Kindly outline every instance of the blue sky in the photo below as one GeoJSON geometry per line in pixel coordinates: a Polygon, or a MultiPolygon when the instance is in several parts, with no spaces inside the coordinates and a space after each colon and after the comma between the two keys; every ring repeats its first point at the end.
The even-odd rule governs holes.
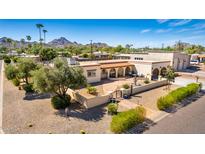
{"type": "Polygon", "coordinates": [[[0,37],[6,36],[14,39],[19,40],[29,34],[32,38],[32,41],[37,41],[39,37],[38,30],[34,24],[40,23],[44,25],[46,30],[48,30],[47,37],[47,41],[50,41],[54,39],[62,36],[66,38],[71,41],[75,41],[79,43],[87,44],[92,38],[93,42],[104,42],[110,45],[116,46],[117,45],[133,44],[135,48],[136,47],[142,47],[146,46],[155,47],[161,47],[163,42],[165,46],[174,44],[178,40],[184,41],[189,43],[205,45],[205,20],[199,20],[181,19],[173,20],[162,19],[158,20],[150,19],[145,20],[139,19],[121,19],[117,20],[111,19],[101,19],[97,20],[91,19],[87,19],[83,20],[79,19],[75,20],[69,19],[56,20],[52,19],[47,20],[41,19],[42,20],[32,19],[18,19],[12,20],[0,19],[0,37]]]}

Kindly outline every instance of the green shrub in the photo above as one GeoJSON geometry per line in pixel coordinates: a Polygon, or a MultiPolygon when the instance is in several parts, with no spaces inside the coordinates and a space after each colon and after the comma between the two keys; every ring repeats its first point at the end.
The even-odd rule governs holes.
{"type": "Polygon", "coordinates": [[[146,110],[142,107],[137,107],[136,109],[132,109],[124,112],[119,113],[116,115],[112,117],[111,127],[111,131],[115,133],[121,133],[126,131],[130,129],[136,125],[143,122],[145,118],[146,110]]]}
{"type": "Polygon", "coordinates": [[[171,107],[175,102],[175,99],[170,95],[168,95],[164,97],[160,97],[157,101],[157,106],[159,110],[164,110],[171,107]]]}
{"type": "Polygon", "coordinates": [[[131,87],[127,84],[124,84],[123,87],[125,89],[129,89],[131,87]]]}
{"type": "Polygon", "coordinates": [[[150,82],[148,78],[147,77],[144,81],[145,84],[149,84],[150,82]]]}
{"type": "Polygon", "coordinates": [[[20,85],[20,81],[18,79],[14,78],[13,80],[12,78],[12,82],[15,86],[19,86],[20,85]]]}
{"type": "Polygon", "coordinates": [[[158,109],[163,110],[165,110],[170,107],[174,104],[181,101],[187,97],[192,95],[196,93],[197,93],[197,92],[200,88],[200,84],[196,83],[193,83],[189,84],[185,87],[179,88],[171,92],[167,95],[163,97],[160,97],[157,101],[157,105],[158,109]]]}
{"type": "Polygon", "coordinates": [[[16,67],[10,64],[6,66],[5,69],[5,74],[8,80],[11,80],[16,78],[18,73],[18,71],[16,67]]]}
{"type": "Polygon", "coordinates": [[[117,114],[118,106],[118,104],[116,103],[109,103],[107,107],[108,107],[108,114],[112,115],[117,114]]]}
{"type": "Polygon", "coordinates": [[[19,58],[17,57],[13,57],[12,59],[14,63],[18,63],[17,62],[19,58]]]}
{"type": "Polygon", "coordinates": [[[32,92],[35,91],[33,89],[33,85],[31,84],[24,84],[23,87],[23,89],[27,92],[25,93],[32,92]]]}
{"type": "Polygon", "coordinates": [[[69,106],[71,98],[69,95],[64,96],[66,97],[62,97],[55,95],[57,96],[53,96],[51,100],[51,105],[52,103],[53,108],[58,110],[59,109],[64,109],[69,106]]]}
{"type": "Polygon", "coordinates": [[[97,90],[96,87],[90,86],[87,87],[87,91],[89,94],[93,94],[93,95],[97,94],[97,90]]]}
{"type": "Polygon", "coordinates": [[[6,64],[10,64],[11,63],[11,59],[7,56],[5,58],[4,56],[4,61],[6,64]]]}

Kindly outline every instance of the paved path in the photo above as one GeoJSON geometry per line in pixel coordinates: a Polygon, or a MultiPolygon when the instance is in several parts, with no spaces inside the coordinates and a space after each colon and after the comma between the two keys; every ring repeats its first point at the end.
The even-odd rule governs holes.
{"type": "Polygon", "coordinates": [[[4,133],[2,129],[2,124],[3,110],[3,62],[4,61],[0,60],[0,134],[3,134],[4,133]]]}
{"type": "MultiPolygon", "coordinates": [[[[194,77],[192,78],[178,77],[176,79],[175,77],[175,82],[173,84],[181,86],[185,86],[190,83],[196,82],[196,79],[194,77]]],[[[205,80],[203,79],[199,79],[199,82],[201,82],[203,86],[203,87],[201,88],[205,90],[205,80]]]]}
{"type": "Polygon", "coordinates": [[[169,115],[165,118],[156,123],[155,125],[150,127],[150,128],[143,133],[148,134],[196,134],[205,133],[205,96],[202,96],[201,98],[194,102],[193,102],[187,106],[182,108],[175,113],[169,115]]]}

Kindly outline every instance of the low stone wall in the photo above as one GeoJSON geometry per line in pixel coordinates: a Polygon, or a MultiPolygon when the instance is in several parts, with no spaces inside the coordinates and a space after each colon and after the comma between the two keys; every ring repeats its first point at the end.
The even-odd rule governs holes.
{"type": "Polygon", "coordinates": [[[110,94],[100,96],[96,96],[92,98],[86,98],[86,97],[82,95],[77,92],[73,91],[74,90],[69,89],[67,92],[71,97],[72,98],[76,101],[80,103],[86,107],[86,108],[90,108],[104,104],[108,102],[109,102],[111,95],[112,94],[108,95],[110,94]]]}
{"type": "MultiPolygon", "coordinates": [[[[158,81],[154,83],[151,83],[146,85],[133,87],[132,94],[135,94],[150,90],[152,89],[166,85],[167,85],[167,80],[161,80],[163,81],[158,81]]],[[[126,89],[122,90],[123,95],[126,94],[126,95],[130,95],[131,93],[131,89],[126,89]]]]}

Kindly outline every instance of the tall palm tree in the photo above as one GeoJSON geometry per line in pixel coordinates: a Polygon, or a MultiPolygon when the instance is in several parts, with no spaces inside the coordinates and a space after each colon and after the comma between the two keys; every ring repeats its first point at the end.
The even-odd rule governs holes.
{"type": "Polygon", "coordinates": [[[43,31],[44,35],[44,45],[46,42],[46,34],[48,31],[44,29],[43,31]]]}
{"type": "Polygon", "coordinates": [[[41,32],[41,28],[45,27],[44,26],[43,24],[36,24],[36,26],[39,30],[39,37],[40,45],[42,43],[41,32]]]}

